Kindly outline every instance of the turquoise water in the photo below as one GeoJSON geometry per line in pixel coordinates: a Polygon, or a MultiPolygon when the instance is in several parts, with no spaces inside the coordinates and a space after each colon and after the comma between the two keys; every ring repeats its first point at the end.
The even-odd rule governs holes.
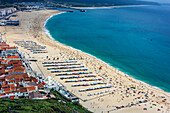
{"type": "Polygon", "coordinates": [[[143,7],[131,7],[111,9],[89,9],[84,13],[77,11],[73,13],[64,13],[53,17],[47,22],[46,27],[49,31],[52,37],[56,40],[67,45],[71,46],[75,48],[91,54],[130,75],[149,84],[160,88],[166,91],[170,92],[170,28],[170,6],[145,6],[143,7]]]}

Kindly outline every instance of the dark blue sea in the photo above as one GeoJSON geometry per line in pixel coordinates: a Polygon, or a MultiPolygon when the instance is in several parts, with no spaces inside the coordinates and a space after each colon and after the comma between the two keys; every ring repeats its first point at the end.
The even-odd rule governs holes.
{"type": "Polygon", "coordinates": [[[166,5],[167,6],[162,5],[160,6],[153,6],[131,7],[126,7],[111,9],[88,9],[85,13],[77,11],[73,13],[65,13],[51,17],[48,21],[45,27],[48,29],[52,37],[57,41],[83,51],[97,57],[115,67],[139,80],[143,81],[149,84],[160,88],[170,93],[170,6],[166,5]]]}

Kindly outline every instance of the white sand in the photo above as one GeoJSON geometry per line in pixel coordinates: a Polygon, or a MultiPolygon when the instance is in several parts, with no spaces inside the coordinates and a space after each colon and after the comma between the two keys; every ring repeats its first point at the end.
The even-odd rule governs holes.
{"type": "MultiPolygon", "coordinates": [[[[162,90],[157,89],[149,85],[143,83],[133,78],[128,76],[122,72],[116,69],[102,61],[94,57],[82,52],[54,41],[49,38],[43,31],[44,21],[52,15],[59,13],[59,11],[44,10],[42,11],[22,12],[18,13],[18,18],[22,24],[19,26],[13,26],[0,27],[0,32],[7,32],[6,36],[7,42],[11,45],[15,45],[12,41],[23,40],[31,40],[36,42],[39,44],[47,46],[48,53],[42,54],[34,54],[27,50],[23,48],[18,46],[19,50],[25,52],[26,57],[30,57],[26,54],[29,53],[31,57],[39,59],[37,63],[32,63],[32,66],[36,73],[40,73],[42,72],[44,76],[51,76],[66,86],[68,90],[72,92],[80,98],[80,103],[86,108],[93,112],[97,113],[101,113],[101,112],[105,113],[109,111],[117,113],[146,113],[144,112],[151,113],[169,113],[170,105],[169,106],[170,100],[170,94],[162,90]],[[113,85],[114,87],[108,89],[118,88],[118,91],[116,91],[112,94],[106,93],[106,95],[87,96],[88,93],[103,91],[102,89],[94,91],[82,92],[78,92],[78,90],[90,87],[102,86],[101,85],[82,87],[84,86],[78,87],[71,87],[71,85],[76,83],[65,83],[64,80],[60,80],[60,77],[57,77],[44,67],[43,68],[42,61],[48,61],[45,56],[49,56],[51,59],[55,57],[56,59],[58,56],[60,61],[69,60],[69,58],[73,58],[77,59],[79,64],[80,63],[83,65],[95,74],[100,75],[97,77],[103,77],[108,83],[113,85]],[[118,106],[131,104],[131,102],[135,103],[140,100],[146,100],[145,94],[138,94],[139,91],[148,92],[148,98],[149,102],[144,103],[131,107],[124,108],[116,111],[114,111],[114,106],[118,106]],[[126,92],[127,88],[132,86],[136,87],[136,89],[131,89],[126,92]],[[164,95],[167,100],[163,103],[162,100],[165,99],[160,97],[164,95]],[[99,68],[101,65],[103,69],[99,70],[99,68]],[[86,99],[89,101],[84,102],[81,100],[85,100],[86,99]],[[157,106],[153,106],[153,104],[157,103],[157,106]],[[143,110],[143,108],[147,108],[147,111],[143,110]],[[35,34],[39,37],[34,38],[35,34]],[[136,99],[137,97],[141,97],[140,99],[136,99]],[[161,111],[157,111],[159,107],[161,111]],[[78,60],[83,58],[85,60],[78,60]],[[136,93],[132,92],[136,90],[136,93]],[[153,94],[150,94],[152,90],[153,94]],[[150,108],[151,105],[154,108],[150,108]]],[[[81,83],[86,83],[85,81],[81,83]]],[[[5,39],[5,36],[2,37],[5,39]]]]}

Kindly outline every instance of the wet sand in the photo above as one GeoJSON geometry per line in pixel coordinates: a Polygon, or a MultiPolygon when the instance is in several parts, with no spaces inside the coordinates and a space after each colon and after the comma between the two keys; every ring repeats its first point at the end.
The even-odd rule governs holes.
{"type": "MultiPolygon", "coordinates": [[[[93,112],[98,113],[105,113],[109,112],[122,113],[169,113],[170,107],[170,97],[169,93],[151,86],[135,79],[127,75],[113,67],[102,61],[88,54],[62,44],[51,39],[44,31],[44,22],[51,16],[62,12],[59,11],[43,10],[42,11],[20,12],[18,13],[18,17],[13,17],[13,19],[19,19],[21,23],[20,26],[12,26],[0,27],[0,32],[7,32],[6,36],[3,34],[3,39],[7,41],[10,45],[18,46],[18,49],[24,53],[27,58],[35,58],[39,60],[35,63],[31,64],[34,70],[37,74],[42,73],[44,77],[49,76],[53,77],[58,81],[65,85],[67,89],[80,98],[80,102],[84,107],[93,112]],[[53,61],[54,57],[56,61],[57,57],[59,61],[68,61],[69,59],[73,59],[85,66],[84,68],[88,68],[88,71],[92,71],[94,74],[99,75],[95,78],[103,78],[104,81],[107,81],[107,85],[112,85],[113,87],[108,89],[117,88],[117,91],[91,96],[86,96],[90,93],[99,92],[107,89],[101,89],[93,91],[79,92],[79,89],[89,88],[92,87],[101,86],[103,85],[89,86],[71,87],[71,85],[77,83],[66,83],[53,73],[50,72],[47,68],[43,66],[42,61],[53,61]],[[20,41],[22,40],[31,40],[37,42],[37,43],[47,47],[46,49],[48,53],[33,54],[33,53],[13,43],[13,41],[20,41]],[[143,103],[139,103],[139,101],[144,101],[147,100],[147,102],[143,103]],[[121,109],[116,110],[116,106],[121,108],[121,109]],[[147,111],[142,109],[147,108],[147,111]],[[100,69],[99,69],[101,65],[103,67],[100,69]],[[125,106],[122,109],[121,106],[125,106]],[[47,58],[48,55],[48,60],[47,58]]],[[[82,83],[88,83],[87,82],[80,82],[82,83]]]]}

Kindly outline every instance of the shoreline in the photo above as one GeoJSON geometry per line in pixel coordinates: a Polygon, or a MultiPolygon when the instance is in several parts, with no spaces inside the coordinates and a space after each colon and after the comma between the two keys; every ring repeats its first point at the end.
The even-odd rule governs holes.
{"type": "MultiPolygon", "coordinates": [[[[148,113],[152,113],[152,112],[156,113],[157,109],[163,106],[163,109],[166,113],[166,109],[170,109],[168,105],[170,99],[169,93],[159,89],[155,88],[147,83],[145,84],[138,80],[126,74],[114,67],[92,55],[82,51],[66,45],[54,40],[53,38],[46,34],[45,29],[45,25],[50,18],[61,13],[61,11],[43,10],[42,11],[22,12],[19,13],[21,22],[21,26],[17,27],[8,27],[7,31],[2,27],[1,26],[0,31],[7,32],[7,39],[8,43],[15,45],[12,41],[21,40],[31,40],[36,42],[47,47],[48,53],[44,54],[34,54],[27,50],[21,47],[17,48],[27,54],[29,53],[31,57],[38,60],[36,64],[32,62],[31,66],[37,74],[43,72],[44,77],[50,76],[65,86],[71,92],[80,98],[80,104],[84,107],[93,112],[98,113],[102,111],[106,112],[114,110],[114,105],[120,106],[121,105],[126,105],[130,102],[135,102],[138,100],[134,100],[133,92],[130,90],[128,94],[126,94],[125,90],[133,85],[135,85],[137,92],[142,91],[146,92],[149,91],[149,92],[153,91],[156,97],[151,97],[154,95],[149,94],[150,99],[146,106],[148,106],[156,102],[161,104],[151,109],[148,108],[148,113]],[[78,58],[76,60],[87,68],[92,71],[99,76],[106,79],[108,83],[111,77],[115,84],[113,88],[118,88],[118,91],[106,95],[94,96],[90,96],[92,97],[87,96],[87,92],[82,93],[78,91],[80,87],[71,87],[70,83],[66,83],[59,78],[52,74],[44,68],[42,62],[47,61],[54,61],[51,59],[59,57],[61,61],[67,61],[71,54],[74,58],[78,58]],[[161,102],[161,99],[158,100],[162,95],[168,99],[165,104],[161,102]],[[85,59],[81,60],[79,59],[81,55],[85,59]],[[35,32],[39,36],[34,38],[35,32]],[[47,59],[46,56],[50,56],[51,60],[47,59]],[[97,68],[103,66],[101,71],[97,68]],[[84,102],[83,99],[88,99],[88,101],[84,102]],[[122,86],[118,84],[121,82],[122,86]],[[106,74],[109,77],[105,77],[106,74]],[[119,99],[123,99],[122,101],[119,99]],[[133,94],[130,96],[128,95],[133,94]]],[[[127,108],[115,111],[115,113],[120,113],[124,112],[128,113],[132,113],[134,110],[139,113],[144,113],[143,108],[146,104],[142,104],[139,106],[127,107],[127,108]]],[[[146,97],[142,94],[138,95],[142,98],[146,97]]],[[[101,89],[96,91],[102,91],[101,89]]],[[[136,98],[138,96],[136,93],[136,98]]]]}
{"type": "Polygon", "coordinates": [[[60,13],[52,15],[44,21],[43,27],[44,26],[42,30],[46,35],[48,37],[52,40],[57,42],[60,43],[58,41],[54,40],[54,39],[50,34],[49,30],[45,27],[47,23],[49,20],[50,19],[55,16],[58,15],[65,13],[68,13],[66,12],[60,12],[60,13]]]}
{"type": "Polygon", "coordinates": [[[150,6],[148,5],[123,5],[121,6],[109,6],[95,7],[72,7],[72,8],[85,9],[108,9],[115,8],[128,7],[137,7],[146,6],[150,6]]]}
{"type": "Polygon", "coordinates": [[[92,57],[93,57],[101,62],[105,63],[105,64],[110,66],[115,69],[121,72],[125,75],[132,78],[133,79],[134,79],[140,83],[145,84],[157,90],[159,90],[170,94],[170,92],[164,90],[156,86],[151,85],[148,83],[147,83],[144,81],[137,79],[134,77],[132,76],[134,75],[126,74],[127,73],[123,71],[119,68],[115,68],[117,67],[112,66],[108,63],[99,58],[98,57],[91,54],[83,51],[75,48],[66,44],[64,44],[60,42],[55,40],[51,35],[49,30],[45,27],[50,18],[53,18],[51,17],[56,16],[60,14],[66,13],[68,12],[61,12],[61,13],[50,16],[47,20],[45,20],[43,31],[45,28],[45,31],[44,31],[47,36],[51,38],[50,39],[56,42],[57,43],[59,43],[70,48],[80,52],[84,52],[83,53],[88,55],[92,57]]]}

